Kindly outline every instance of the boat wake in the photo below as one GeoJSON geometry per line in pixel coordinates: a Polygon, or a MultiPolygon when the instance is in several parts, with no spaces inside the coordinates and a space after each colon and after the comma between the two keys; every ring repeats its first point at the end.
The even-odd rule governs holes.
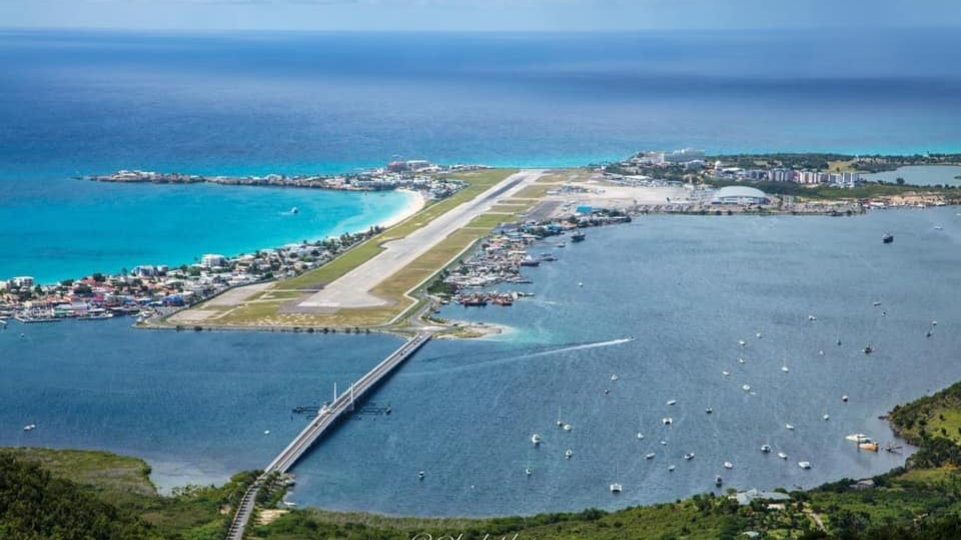
{"type": "MultiPolygon", "coordinates": [[[[569,352],[618,346],[634,341],[633,337],[610,340],[566,345],[540,349],[521,354],[478,361],[468,365],[436,370],[423,374],[428,375],[446,374],[481,369],[556,355],[569,352]]],[[[463,358],[463,355],[451,355],[442,357],[435,357],[423,360],[423,362],[433,362],[447,358],[463,358]]]]}

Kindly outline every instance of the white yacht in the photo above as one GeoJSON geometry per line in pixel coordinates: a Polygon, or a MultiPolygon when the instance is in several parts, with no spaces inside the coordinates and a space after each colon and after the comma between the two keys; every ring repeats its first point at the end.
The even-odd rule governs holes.
{"type": "Polygon", "coordinates": [[[723,467],[724,465],[724,468],[729,470],[734,468],[734,465],[730,462],[724,462],[723,467]]]}
{"type": "Polygon", "coordinates": [[[787,454],[783,452],[779,452],[778,455],[778,456],[780,459],[785,460],[788,458],[787,454]]]}
{"type": "Polygon", "coordinates": [[[746,345],[746,341],[742,340],[740,340],[739,339],[738,344],[743,347],[746,345]]]}
{"type": "Polygon", "coordinates": [[[760,449],[762,453],[770,453],[772,449],[770,445],[766,444],[765,444],[761,446],[760,449]]]}
{"type": "Polygon", "coordinates": [[[751,390],[751,386],[747,384],[743,384],[745,385],[742,385],[742,390],[744,390],[746,392],[750,392],[751,390]]]}
{"type": "Polygon", "coordinates": [[[662,419],[662,423],[665,425],[672,425],[673,423],[673,419],[669,417],[666,417],[662,419]]]}
{"type": "Polygon", "coordinates": [[[563,426],[563,430],[567,432],[573,431],[572,430],[573,428],[571,424],[564,424],[563,426]]]}
{"type": "Polygon", "coordinates": [[[824,414],[822,417],[823,420],[826,421],[830,420],[830,415],[828,414],[824,414]]]}
{"type": "Polygon", "coordinates": [[[785,373],[787,373],[790,371],[788,367],[785,365],[784,364],[781,368],[781,371],[785,373]]]}
{"type": "Polygon", "coordinates": [[[677,401],[673,399],[666,401],[666,405],[671,406],[675,405],[677,402],[677,401]]]}
{"type": "Polygon", "coordinates": [[[807,470],[811,468],[811,463],[807,461],[802,461],[798,463],[799,468],[807,470]]]}
{"type": "Polygon", "coordinates": [[[566,450],[565,455],[566,459],[570,459],[573,455],[573,451],[571,449],[567,449],[569,450],[566,450]]]}
{"type": "Polygon", "coordinates": [[[610,484],[610,491],[613,493],[621,493],[622,489],[622,485],[619,483],[614,483],[610,484]]]}
{"type": "Polygon", "coordinates": [[[535,433],[535,434],[532,435],[531,440],[532,444],[535,446],[539,445],[541,441],[541,439],[539,435],[535,433]]]}
{"type": "Polygon", "coordinates": [[[526,476],[531,476],[532,474],[532,470],[529,468],[528,467],[525,471],[526,476]]]}
{"type": "Polygon", "coordinates": [[[684,455],[684,459],[688,461],[694,459],[695,455],[694,453],[689,453],[684,455]]]}
{"type": "Polygon", "coordinates": [[[649,460],[654,459],[656,454],[654,453],[650,453],[645,456],[645,459],[649,460]]]}
{"type": "Polygon", "coordinates": [[[670,465],[668,468],[669,473],[670,472],[673,472],[675,470],[675,466],[674,465],[670,465]]]}
{"type": "Polygon", "coordinates": [[[796,428],[791,424],[785,424],[785,428],[790,431],[792,431],[796,428]]]}

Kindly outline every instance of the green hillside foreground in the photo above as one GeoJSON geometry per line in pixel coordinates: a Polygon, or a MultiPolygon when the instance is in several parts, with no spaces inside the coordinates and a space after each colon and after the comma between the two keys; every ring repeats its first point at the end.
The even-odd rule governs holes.
{"type": "MultiPolygon", "coordinates": [[[[246,538],[268,540],[452,540],[514,539],[519,540],[629,539],[646,540],[731,540],[739,538],[871,540],[961,540],[961,433],[954,421],[961,416],[961,382],[944,391],[897,408],[890,415],[895,429],[921,448],[905,466],[872,479],[874,485],[855,488],[855,480],[844,479],[807,492],[792,492],[790,502],[772,507],[760,500],[743,507],[727,497],[708,494],[666,504],[630,508],[611,513],[591,508],[582,512],[487,519],[440,519],[398,518],[307,509],[288,511],[268,524],[253,526],[246,538]]],[[[143,461],[99,452],[0,449],[0,539],[5,540],[214,540],[224,539],[232,508],[257,473],[241,473],[224,486],[182,488],[170,496],[157,495],[149,480],[149,468],[143,461]]],[[[281,498],[275,493],[264,506],[272,507],[281,498]]]]}

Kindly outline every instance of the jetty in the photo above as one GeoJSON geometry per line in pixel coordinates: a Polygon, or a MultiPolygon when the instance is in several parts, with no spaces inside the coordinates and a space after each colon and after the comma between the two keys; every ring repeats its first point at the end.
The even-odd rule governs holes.
{"type": "Polygon", "coordinates": [[[239,503],[228,534],[228,540],[242,540],[247,526],[253,514],[258,494],[268,476],[273,473],[286,473],[346,414],[353,410],[355,401],[362,398],[427,343],[432,337],[432,333],[424,331],[419,333],[390,355],[360,379],[350,386],[348,390],[320,409],[317,415],[294,439],[264,470],[262,474],[248,489],[239,503]]]}

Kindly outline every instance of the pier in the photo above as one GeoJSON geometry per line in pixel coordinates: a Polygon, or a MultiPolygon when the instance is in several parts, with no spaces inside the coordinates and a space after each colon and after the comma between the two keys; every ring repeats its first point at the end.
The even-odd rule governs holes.
{"type": "Polygon", "coordinates": [[[264,485],[264,481],[270,473],[287,473],[323,436],[344,414],[353,410],[355,401],[362,398],[421,348],[431,339],[432,335],[427,332],[421,332],[398,349],[360,379],[350,386],[348,390],[320,409],[317,415],[277,457],[266,467],[263,473],[247,491],[239,504],[228,534],[228,540],[241,540],[254,510],[258,492],[264,485]]]}

